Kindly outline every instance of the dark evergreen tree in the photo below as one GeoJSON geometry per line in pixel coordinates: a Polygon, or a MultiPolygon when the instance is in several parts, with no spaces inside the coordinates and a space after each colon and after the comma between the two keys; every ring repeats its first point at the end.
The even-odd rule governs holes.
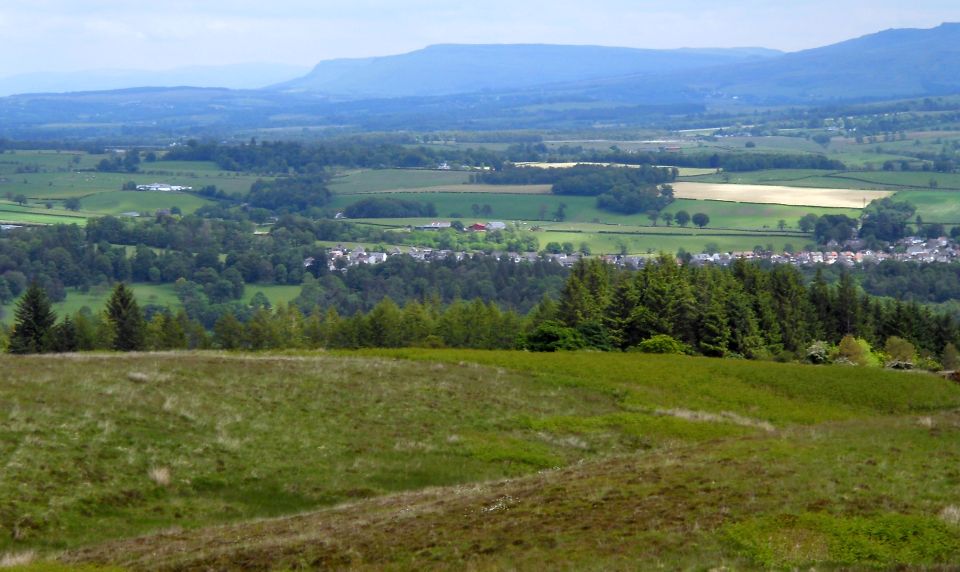
{"type": "Polygon", "coordinates": [[[637,344],[641,339],[632,325],[631,316],[638,303],[638,295],[633,281],[625,275],[620,275],[613,288],[611,299],[605,317],[606,326],[612,343],[621,349],[625,349],[637,344]]]}
{"type": "Polygon", "coordinates": [[[68,314],[62,321],[53,328],[53,351],[60,353],[78,352],[79,346],[78,330],[68,314]]]}
{"type": "Polygon", "coordinates": [[[795,352],[803,348],[810,340],[809,328],[810,324],[809,318],[812,313],[808,307],[807,293],[797,269],[790,266],[780,265],[771,270],[768,276],[773,308],[776,315],[784,348],[790,351],[795,352]]]}
{"type": "Polygon", "coordinates": [[[719,300],[715,299],[709,301],[701,317],[700,328],[701,332],[699,346],[700,351],[705,355],[715,357],[723,357],[727,352],[730,339],[730,332],[727,317],[719,300]]]}
{"type": "Polygon", "coordinates": [[[244,343],[244,328],[234,315],[229,313],[224,315],[215,323],[213,335],[216,346],[222,349],[229,350],[234,350],[242,348],[244,343]]]}
{"type": "Polygon", "coordinates": [[[52,310],[45,290],[36,283],[32,283],[28,288],[18,303],[15,312],[15,323],[13,331],[10,337],[8,351],[17,354],[43,353],[51,350],[53,343],[53,328],[56,321],[56,317],[52,310]]]}
{"type": "Polygon", "coordinates": [[[835,304],[821,268],[818,268],[815,278],[809,288],[809,298],[816,320],[811,332],[812,337],[819,340],[824,339],[831,341],[836,341],[835,337],[837,332],[836,317],[833,310],[835,304]]]}
{"type": "Polygon", "coordinates": [[[106,311],[108,320],[113,330],[113,340],[112,349],[119,351],[140,351],[145,349],[146,333],[145,321],[132,291],[121,281],[116,286],[107,304],[106,311]]]}
{"type": "Polygon", "coordinates": [[[860,306],[858,302],[859,298],[853,278],[849,271],[843,271],[836,292],[836,301],[834,313],[840,336],[848,334],[860,336],[860,306]]]}

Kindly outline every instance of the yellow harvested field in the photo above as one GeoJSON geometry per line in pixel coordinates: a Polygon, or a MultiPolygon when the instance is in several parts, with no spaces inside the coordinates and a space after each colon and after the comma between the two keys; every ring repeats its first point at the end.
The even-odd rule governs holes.
{"type": "Polygon", "coordinates": [[[894,191],[859,190],[845,189],[788,187],[782,186],[710,183],[680,182],[673,184],[675,198],[683,199],[729,201],[734,202],[776,204],[799,206],[845,208],[862,208],[874,200],[892,196],[894,191]]]}
{"type": "Polygon", "coordinates": [[[477,184],[456,184],[414,188],[405,188],[371,191],[356,194],[411,193],[475,193],[480,194],[485,193],[508,194],[550,194],[552,185],[499,185],[477,184]]]}

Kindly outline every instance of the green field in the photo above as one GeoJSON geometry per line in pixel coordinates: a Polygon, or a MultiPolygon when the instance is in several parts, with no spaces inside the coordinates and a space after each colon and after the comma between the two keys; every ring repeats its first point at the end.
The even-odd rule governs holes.
{"type": "MultiPolygon", "coordinates": [[[[433,203],[440,219],[460,218],[465,221],[488,220],[525,221],[551,220],[561,203],[567,205],[565,211],[567,222],[599,222],[615,224],[649,225],[650,221],[645,214],[624,215],[596,208],[596,197],[545,195],[422,193],[390,193],[389,198],[433,203]],[[473,215],[472,205],[489,205],[492,211],[491,215],[483,217],[473,215]]],[[[790,227],[796,228],[797,221],[805,215],[812,212],[820,215],[830,213],[857,216],[857,211],[849,209],[839,209],[725,202],[721,201],[701,201],[678,199],[665,208],[665,212],[675,213],[680,210],[686,210],[691,214],[702,212],[710,217],[710,227],[752,230],[776,229],[780,219],[785,220],[790,227]]],[[[359,199],[351,196],[336,196],[331,204],[332,208],[343,209],[359,199]]]]}
{"type": "Polygon", "coordinates": [[[933,223],[937,222],[947,224],[960,224],[960,192],[940,191],[902,191],[893,196],[895,200],[905,200],[917,207],[916,214],[922,217],[925,222],[933,223]]]}
{"type": "Polygon", "coordinates": [[[215,162],[209,161],[159,161],[151,163],[145,162],[141,164],[140,170],[147,174],[181,174],[190,175],[205,174],[223,176],[227,174],[215,162]]]}
{"type": "Polygon", "coordinates": [[[380,169],[378,170],[363,170],[349,171],[333,178],[330,185],[330,190],[336,194],[346,195],[398,189],[414,189],[434,186],[463,184],[469,182],[470,173],[459,171],[422,170],[406,169],[380,169]]]}
{"type": "MultiPolygon", "coordinates": [[[[585,223],[530,223],[524,222],[519,224],[522,232],[531,232],[532,226],[539,226],[542,230],[534,232],[542,250],[550,242],[564,243],[568,242],[578,248],[585,243],[594,255],[626,253],[630,254],[675,253],[681,248],[692,253],[700,253],[709,247],[721,252],[736,252],[752,251],[758,246],[765,249],[770,247],[777,252],[784,252],[786,245],[798,250],[810,244],[812,240],[809,235],[796,232],[760,231],[753,232],[724,229],[702,229],[658,226],[608,225],[585,223]]],[[[394,228],[398,232],[406,233],[405,227],[427,224],[431,219],[367,219],[356,222],[381,228],[394,228]]]]}
{"type": "Polygon", "coordinates": [[[109,191],[95,194],[82,200],[82,206],[84,210],[105,214],[116,215],[127,212],[143,212],[152,213],[158,210],[179,207],[183,213],[191,213],[212,202],[189,193],[169,192],[121,191],[109,191]]]}
{"type": "Polygon", "coordinates": [[[106,155],[98,155],[75,151],[64,151],[42,150],[36,151],[13,150],[0,154],[0,175],[5,176],[16,174],[19,169],[25,166],[48,170],[59,170],[94,169],[96,165],[106,155]]]}
{"type": "Polygon", "coordinates": [[[638,254],[675,253],[682,249],[691,253],[699,253],[710,248],[719,252],[739,252],[752,251],[758,246],[764,249],[772,246],[774,252],[782,252],[789,246],[798,251],[812,242],[809,236],[786,236],[771,234],[739,235],[716,232],[691,233],[685,236],[658,234],[606,234],[583,232],[551,232],[537,233],[541,248],[552,242],[564,243],[569,241],[578,249],[583,242],[588,245],[592,254],[638,254]]]}
{"type": "Polygon", "coordinates": [[[43,151],[19,151],[0,154],[0,198],[7,200],[0,203],[0,220],[36,224],[70,223],[64,217],[80,215],[85,217],[120,214],[126,212],[149,212],[179,206],[184,213],[190,213],[211,201],[186,193],[120,193],[124,183],[146,184],[159,182],[196,188],[212,185],[228,193],[245,193],[258,178],[254,175],[224,172],[213,162],[142,162],[138,173],[108,173],[95,171],[96,164],[108,155],[92,155],[83,153],[43,151]],[[12,198],[18,195],[26,195],[30,209],[18,214],[11,212],[12,198]],[[81,210],[77,213],[65,211],[63,201],[69,198],[81,199],[81,210]],[[46,203],[52,203],[53,208],[44,213],[46,203]],[[79,162],[74,164],[73,158],[79,158],[79,162]]]}
{"type": "Polygon", "coordinates": [[[0,409],[0,555],[36,551],[33,558],[116,565],[131,569],[544,569],[744,569],[950,569],[960,551],[960,496],[957,467],[960,451],[960,386],[931,375],[837,366],[826,367],[634,354],[494,352],[410,349],[339,354],[232,355],[217,353],[1,357],[0,409]]]}
{"type": "MultiPolygon", "coordinates": [[[[112,292],[111,288],[102,285],[93,288],[86,292],[81,292],[71,288],[67,290],[66,300],[52,305],[52,309],[60,316],[74,313],[86,307],[95,312],[103,309],[112,292]]],[[[141,307],[148,305],[167,307],[175,311],[182,307],[172,284],[154,284],[134,283],[130,285],[141,307]]],[[[249,303],[257,292],[262,292],[273,305],[288,303],[300,294],[300,286],[265,284],[247,284],[244,290],[243,302],[249,303]]],[[[0,307],[0,323],[12,323],[16,302],[0,307]]]]}
{"type": "Polygon", "coordinates": [[[90,214],[74,212],[59,208],[46,209],[46,207],[24,206],[11,202],[0,200],[0,221],[14,223],[37,224],[77,224],[83,226],[90,214]]]}
{"type": "MultiPolygon", "coordinates": [[[[436,171],[370,170],[350,172],[331,186],[336,193],[330,207],[341,210],[360,199],[355,194],[407,188],[408,192],[389,192],[392,199],[432,203],[437,211],[437,220],[459,219],[466,223],[491,220],[518,221],[552,221],[561,203],[565,205],[565,223],[599,223],[637,227],[628,232],[642,232],[644,236],[599,234],[586,228],[574,229],[582,232],[540,236],[542,246],[549,241],[587,243],[593,252],[604,253],[627,251],[634,254],[661,251],[673,252],[679,248],[700,253],[708,244],[724,250],[744,251],[771,245],[779,251],[788,245],[799,249],[812,241],[806,236],[785,236],[777,231],[781,219],[786,223],[786,230],[796,231],[799,219],[808,214],[844,214],[856,218],[860,213],[856,210],[677,199],[664,212],[687,211],[691,214],[701,212],[711,217],[707,230],[734,229],[745,231],[764,231],[764,235],[710,237],[673,227],[672,231],[686,236],[659,236],[660,230],[652,227],[646,214],[624,215],[598,209],[594,197],[541,194],[426,192],[425,187],[449,184],[442,179],[455,173],[436,171]],[[474,215],[475,208],[489,207],[491,215],[474,215]]],[[[733,182],[853,188],[877,184],[825,177],[823,171],[806,170],[730,174],[733,182]]],[[[366,221],[373,224],[391,226],[424,224],[431,221],[424,219],[382,219],[366,221]]],[[[721,183],[724,175],[704,174],[707,170],[699,170],[686,180],[721,183]]]]}

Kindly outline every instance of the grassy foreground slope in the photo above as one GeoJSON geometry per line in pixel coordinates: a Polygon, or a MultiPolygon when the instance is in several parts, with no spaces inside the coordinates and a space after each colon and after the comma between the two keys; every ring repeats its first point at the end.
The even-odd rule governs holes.
{"type": "Polygon", "coordinates": [[[1,358],[0,403],[0,555],[31,549],[72,562],[110,563],[136,569],[265,569],[332,566],[421,568],[426,567],[535,568],[548,561],[586,569],[729,565],[737,567],[812,565],[950,565],[960,553],[960,387],[933,376],[868,370],[639,355],[399,350],[364,353],[293,355],[166,354],[1,358]],[[296,517],[249,520],[298,513],[296,517]]]}

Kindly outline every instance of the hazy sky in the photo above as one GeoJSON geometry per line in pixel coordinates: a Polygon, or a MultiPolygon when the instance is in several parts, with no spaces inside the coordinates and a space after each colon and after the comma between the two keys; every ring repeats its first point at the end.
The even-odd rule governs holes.
{"type": "Polygon", "coordinates": [[[893,27],[932,27],[944,21],[960,21],[958,0],[578,0],[467,0],[337,0],[162,0],[144,3],[133,0],[0,0],[0,75],[39,71],[65,71],[113,68],[163,69],[182,66],[250,62],[270,62],[311,65],[323,59],[400,53],[436,43],[550,43],[593,44],[651,48],[757,46],[793,50],[814,47],[893,27]]]}

